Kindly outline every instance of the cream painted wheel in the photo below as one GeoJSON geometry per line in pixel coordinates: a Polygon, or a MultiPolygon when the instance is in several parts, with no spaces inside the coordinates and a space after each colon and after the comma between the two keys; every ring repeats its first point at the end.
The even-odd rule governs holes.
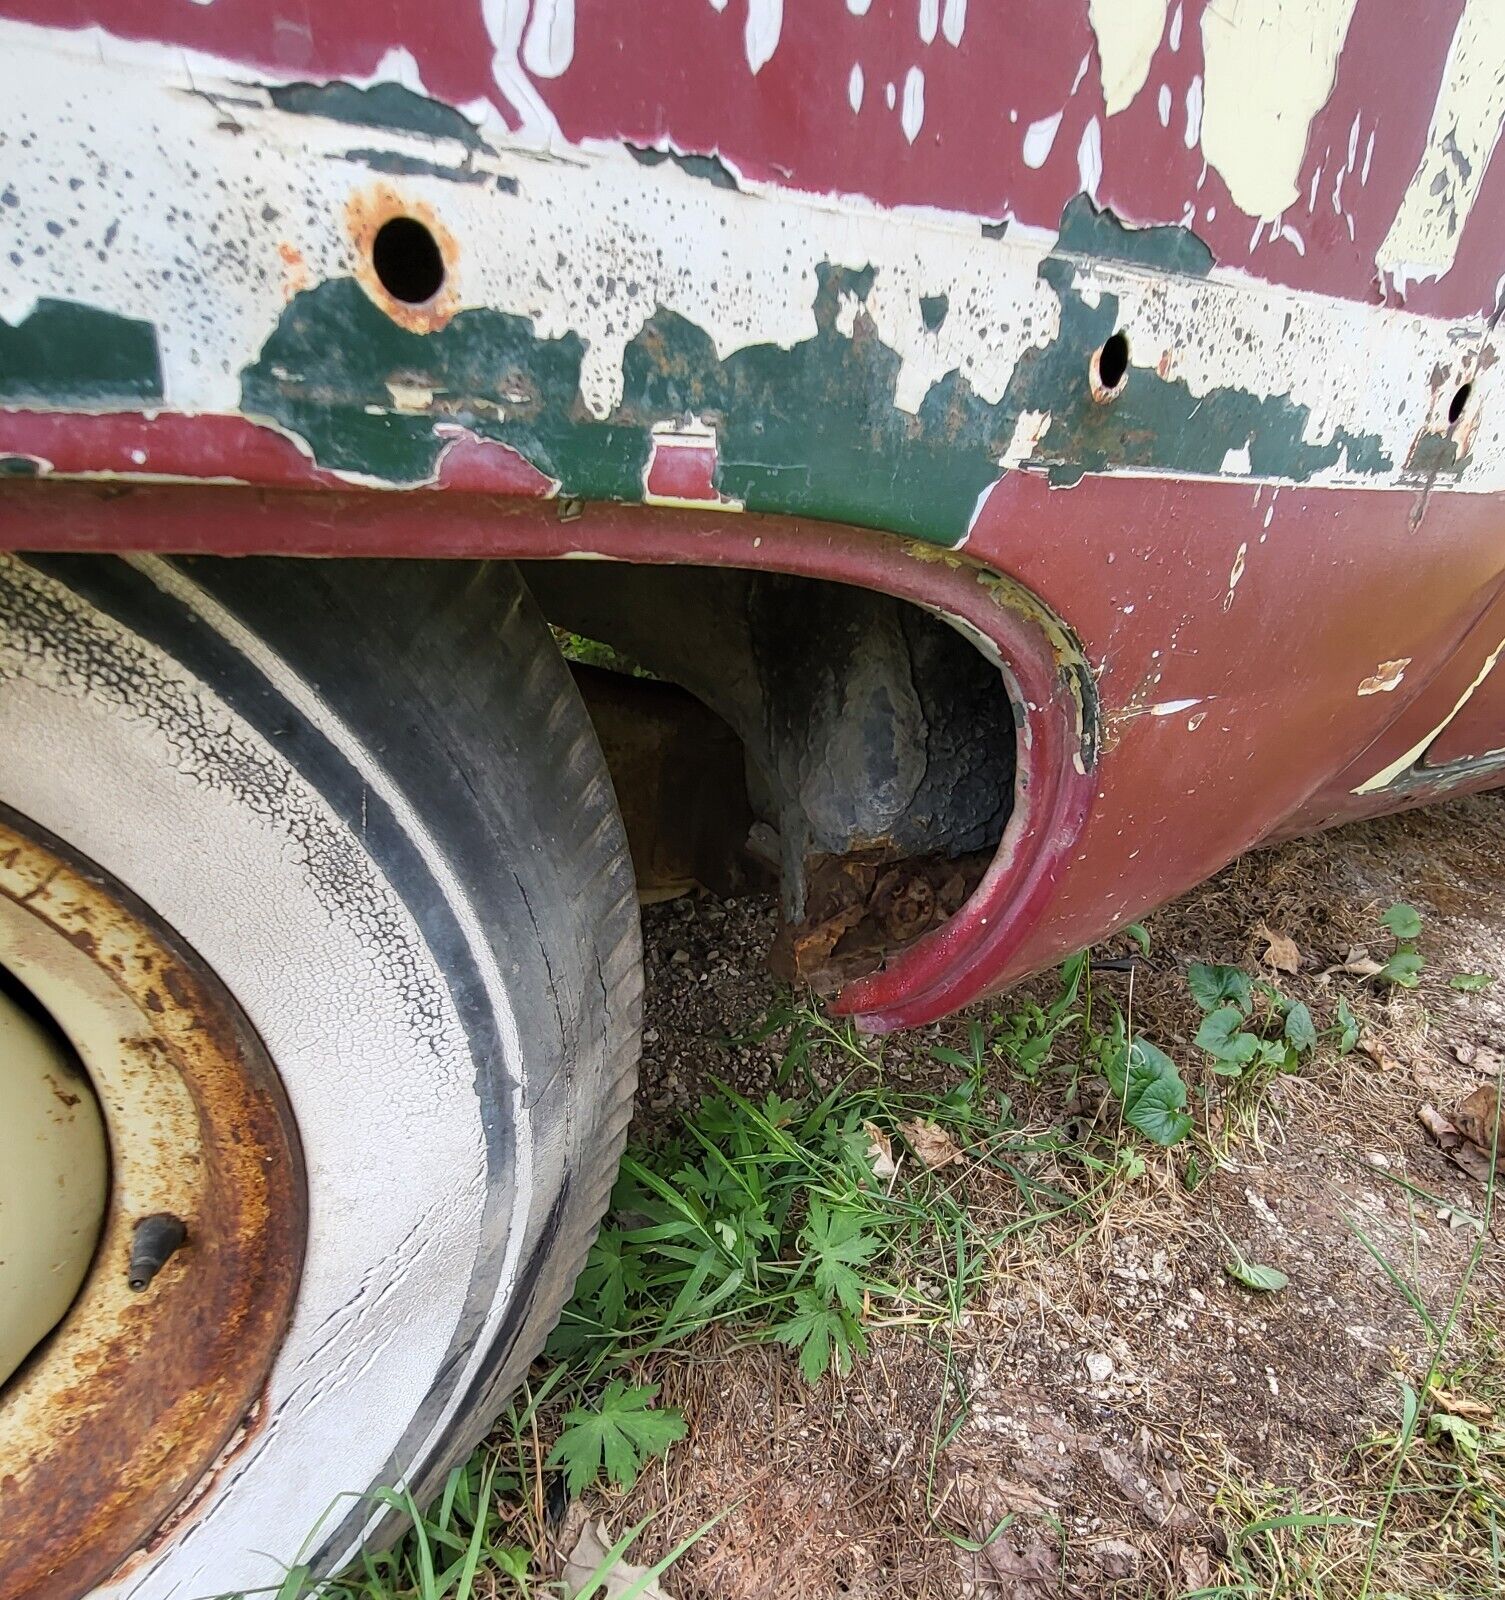
{"type": "MultiPolygon", "coordinates": [[[[290,1114],[306,1171],[307,1224],[291,1307],[264,1380],[215,1460],[120,1568],[21,1582],[28,1535],[9,1515],[31,1464],[0,1458],[8,1515],[0,1523],[0,1595],[128,1594],[137,1600],[274,1586],[294,1559],[333,1571],[380,1523],[364,1491],[403,1482],[423,1497],[483,1431],[557,1317],[606,1201],[630,1110],[641,982],[635,899],[619,819],[593,734],[545,627],[510,565],[171,561],[0,557],[0,807],[130,909],[203,978],[195,1014],[222,1008],[245,1022],[245,1060],[262,1051],[290,1114]]],[[[98,1262],[72,1312],[24,1371],[40,1367],[93,1293],[98,1262]]],[[[192,1289],[194,1223],[186,1247],[161,1276],[192,1289]]],[[[17,1390],[0,1391],[0,1453],[17,1390]]]]}
{"type": "Polygon", "coordinates": [[[108,1154],[97,1099],[72,1051],[15,995],[0,987],[0,1190],[0,1385],[4,1384],[68,1309],[89,1267],[103,1222],[109,1181],[108,1154]]]}

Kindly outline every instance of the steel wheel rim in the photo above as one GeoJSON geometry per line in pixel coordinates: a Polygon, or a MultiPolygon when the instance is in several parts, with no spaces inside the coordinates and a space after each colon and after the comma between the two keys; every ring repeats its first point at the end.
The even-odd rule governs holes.
{"type": "Polygon", "coordinates": [[[0,807],[0,960],[69,1034],[106,1114],[113,1178],[104,1227],[92,1266],[69,1312],[0,1394],[0,1482],[7,1512],[0,1530],[0,1599],[69,1600],[109,1577],[138,1551],[157,1549],[208,1495],[217,1476],[256,1431],[260,1397],[295,1302],[306,1236],[307,1190],[294,1119],[269,1056],[227,989],[145,905],[40,829],[0,807]],[[183,1242],[141,1289],[131,1288],[132,1252],[147,1218],[175,1218],[185,1226],[183,1242]]]}

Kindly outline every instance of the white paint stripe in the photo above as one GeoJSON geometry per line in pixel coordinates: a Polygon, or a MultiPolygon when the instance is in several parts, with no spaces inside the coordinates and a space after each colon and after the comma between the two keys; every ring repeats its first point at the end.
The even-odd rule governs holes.
{"type": "Polygon", "coordinates": [[[1352,791],[1356,795],[1365,795],[1383,790],[1409,770],[1422,758],[1429,747],[1459,714],[1475,692],[1491,673],[1505,648],[1505,639],[1488,656],[1478,674],[1442,721],[1406,752],[1352,791]]]}
{"type": "Polygon", "coordinates": [[[848,100],[853,114],[860,112],[864,95],[864,77],[863,70],[860,64],[854,63],[849,74],[848,85],[848,100]]]}
{"type": "Polygon", "coordinates": [[[748,0],[748,11],[744,34],[745,51],[749,68],[755,76],[772,57],[779,43],[783,17],[783,0],[748,0]]]}
{"type": "MultiPolygon", "coordinates": [[[[592,415],[605,418],[622,399],[624,353],[658,306],[703,329],[720,359],[754,345],[792,346],[815,334],[812,282],[821,263],[875,270],[861,308],[900,363],[895,403],[911,411],[951,372],[990,405],[1002,398],[1023,359],[1058,337],[1062,302],[1038,271],[1057,241],[1051,233],[1011,222],[1005,239],[985,238],[978,218],[923,208],[884,208],[851,196],[810,196],[743,179],[739,190],[715,187],[666,163],[647,172],[619,147],[574,149],[568,161],[548,160],[489,129],[494,152],[384,129],[366,134],[389,152],[495,176],[496,185],[417,176],[376,180],[436,214],[460,245],[452,276],[458,301],[524,318],[540,339],[581,338],[581,396],[592,415]],[[613,262],[607,286],[579,288],[556,266],[560,260],[613,262]],[[920,297],[942,294],[967,311],[930,333],[917,315],[920,297]]],[[[28,126],[37,137],[7,147],[6,179],[23,201],[0,216],[18,260],[0,282],[0,316],[16,323],[44,296],[75,301],[154,325],[164,374],[164,413],[233,415],[240,409],[242,372],[256,363],[286,304],[279,244],[295,245],[308,283],[348,276],[356,265],[344,207],[374,183],[369,167],[351,159],[349,125],[257,105],[255,88],[226,80],[241,133],[226,133],[215,100],[221,81],[195,70],[196,95],[184,94],[177,54],[130,46],[128,68],[90,55],[94,37],[0,24],[0,97],[8,126],[28,126]],[[78,219],[91,228],[119,224],[105,259],[54,239],[78,219]],[[146,186],[174,196],[173,214],[120,201],[146,186]],[[110,177],[74,194],[58,178],[105,162],[110,177]],[[235,241],[235,251],[189,250],[187,241],[212,235],[235,241]],[[184,262],[170,283],[159,270],[167,257],[184,262]],[[268,207],[286,221],[266,226],[268,207]]],[[[1075,290],[1088,305],[1114,294],[1137,366],[1153,368],[1166,354],[1193,397],[1229,388],[1305,408],[1304,443],[1326,444],[1339,428],[1374,439],[1393,465],[1380,473],[1360,472],[1343,456],[1307,481],[1373,489],[1409,488],[1405,467],[1436,367],[1448,370],[1487,335],[1482,318],[1449,321],[1268,284],[1224,265],[1193,278],[1083,257],[1074,260],[1075,290]]],[[[1505,487],[1505,408],[1490,403],[1499,368],[1476,374],[1477,425],[1463,469],[1438,491],[1494,493],[1505,487]]],[[[1026,160],[1043,164],[1062,125],[1059,112],[1025,133],[1026,160]]],[[[1078,146],[1079,178],[1091,187],[1101,152],[1090,125],[1078,146]]]]}
{"type": "Polygon", "coordinates": [[[1027,127],[1022,144],[1022,158],[1026,166],[1035,169],[1041,168],[1049,156],[1064,113],[1060,110],[1052,115],[1034,121],[1027,127]]]}
{"type": "Polygon", "coordinates": [[[923,122],[925,105],[924,98],[924,73],[918,66],[911,66],[905,77],[901,111],[901,126],[908,143],[913,144],[920,131],[923,122]]]}
{"type": "Polygon", "coordinates": [[[568,68],[573,58],[575,38],[575,19],[574,0],[535,0],[535,7],[524,39],[523,60],[529,71],[540,78],[552,79],[561,76],[568,68]]]}
{"type": "Polygon", "coordinates": [[[1475,204],[1505,118],[1505,7],[1500,0],[1467,0],[1450,46],[1423,154],[1375,260],[1381,272],[1390,275],[1402,294],[1410,283],[1442,277],[1452,268],[1463,230],[1475,204]]]}

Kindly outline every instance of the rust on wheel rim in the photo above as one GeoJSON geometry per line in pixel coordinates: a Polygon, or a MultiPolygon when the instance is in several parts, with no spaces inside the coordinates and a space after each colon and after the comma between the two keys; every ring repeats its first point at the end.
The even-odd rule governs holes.
{"type": "Polygon", "coordinates": [[[96,1256],[78,1297],[60,1324],[0,1393],[0,1600],[70,1600],[165,1538],[212,1483],[214,1471],[254,1432],[259,1395],[293,1308],[303,1257],[307,1197],[295,1123],[267,1052],[227,991],[138,901],[57,844],[0,807],[0,962],[25,984],[67,1032],[93,1080],[110,1131],[111,1200],[96,1256]],[[142,1219],[174,1216],[185,1226],[183,1240],[142,1290],[130,1287],[132,1245],[142,1219]]]}

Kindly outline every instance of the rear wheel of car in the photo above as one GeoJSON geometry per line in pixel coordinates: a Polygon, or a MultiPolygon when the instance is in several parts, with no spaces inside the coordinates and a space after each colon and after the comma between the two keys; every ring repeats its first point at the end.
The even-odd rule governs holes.
{"type": "MultiPolygon", "coordinates": [[[[0,1596],[193,1595],[275,1586],[295,1560],[328,1573],[386,1527],[368,1489],[402,1483],[421,1500],[484,1432],[558,1316],[607,1200],[630,1113],[639,1032],[641,961],[634,885],[611,785],[576,689],[515,569],[505,564],[0,557],[0,970],[12,1033],[29,1041],[29,1107],[51,1104],[35,1085],[54,1085],[59,1117],[97,1101],[109,1154],[70,1159],[105,1196],[102,1219],[81,1202],[57,1227],[83,1282],[66,1311],[41,1314],[0,1394],[0,1596]]],[[[56,1210],[47,1181],[0,1187],[0,1227],[56,1210]]]]}

